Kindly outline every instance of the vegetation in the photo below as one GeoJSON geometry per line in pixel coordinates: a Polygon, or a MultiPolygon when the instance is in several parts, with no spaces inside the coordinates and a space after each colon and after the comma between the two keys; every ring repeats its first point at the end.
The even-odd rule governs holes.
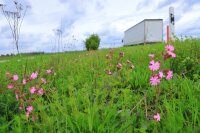
{"type": "Polygon", "coordinates": [[[100,40],[99,36],[96,34],[92,34],[91,36],[87,38],[85,42],[85,46],[88,51],[91,50],[97,50],[99,48],[100,40]]]}
{"type": "Polygon", "coordinates": [[[160,44],[142,45],[130,47],[125,47],[107,50],[81,52],[61,53],[57,54],[26,56],[25,55],[7,58],[8,62],[0,63],[0,132],[87,132],[123,132],[138,132],[142,133],[149,132],[200,132],[200,80],[199,76],[200,56],[200,40],[195,39],[177,40],[173,43],[175,48],[176,58],[171,58],[164,62],[164,69],[168,69],[173,70],[173,79],[169,80],[163,79],[158,87],[152,86],[150,80],[152,72],[149,68],[149,63],[152,59],[147,55],[155,53],[155,61],[162,61],[162,53],[165,49],[165,44],[160,44]],[[154,117],[159,111],[160,121],[154,117]],[[23,97],[20,97],[22,94],[27,94],[23,97]],[[157,92],[159,92],[159,97],[157,98],[157,92]],[[24,85],[24,79],[26,79],[26,83],[24,85]],[[13,87],[7,85],[15,85],[13,87]]]}

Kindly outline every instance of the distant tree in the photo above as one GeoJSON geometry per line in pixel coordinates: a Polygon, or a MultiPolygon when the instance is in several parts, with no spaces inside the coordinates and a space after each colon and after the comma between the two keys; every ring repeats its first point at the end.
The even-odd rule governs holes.
{"type": "Polygon", "coordinates": [[[99,47],[100,41],[100,37],[96,34],[91,34],[93,35],[89,35],[91,36],[87,38],[86,37],[85,46],[88,51],[91,50],[97,50],[99,47]]]}

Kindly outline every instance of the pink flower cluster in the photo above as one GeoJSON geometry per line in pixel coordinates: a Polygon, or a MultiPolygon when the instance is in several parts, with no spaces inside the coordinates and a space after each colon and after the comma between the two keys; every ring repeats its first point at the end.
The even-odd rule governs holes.
{"type": "Polygon", "coordinates": [[[123,52],[119,52],[119,57],[117,59],[117,63],[115,64],[113,60],[114,56],[113,53],[114,55],[114,49],[111,49],[109,53],[110,54],[106,54],[105,58],[109,60],[108,61],[107,66],[109,67],[106,71],[106,72],[108,75],[112,75],[113,72],[117,70],[118,72],[123,68],[128,65],[130,70],[130,68],[133,69],[136,67],[130,62],[132,61],[127,60],[127,62],[126,62],[127,64],[123,63],[123,58],[125,57],[125,53],[123,52]]]}
{"type": "Polygon", "coordinates": [[[30,89],[30,93],[33,94],[37,93],[42,96],[44,93],[43,88],[38,88],[38,89],[35,87],[31,87],[30,89]]]}
{"type": "Polygon", "coordinates": [[[125,56],[124,52],[120,52],[120,57],[124,57],[125,56]]]}
{"type": "Polygon", "coordinates": [[[53,73],[52,69],[47,69],[49,70],[46,70],[47,75],[48,74],[52,74],[53,73]]]}
{"type": "Polygon", "coordinates": [[[26,117],[29,117],[33,110],[33,106],[29,106],[27,107],[26,108],[27,113],[26,111],[26,117]]]}
{"type": "Polygon", "coordinates": [[[120,63],[119,62],[116,66],[118,70],[122,69],[122,64],[120,63]]]}
{"type": "Polygon", "coordinates": [[[37,78],[38,76],[38,72],[33,72],[30,77],[31,80],[32,78],[32,80],[37,78]]]}
{"type": "Polygon", "coordinates": [[[126,62],[130,67],[132,69],[136,68],[135,67],[130,60],[127,60],[126,62]]]}
{"type": "MultiPolygon", "coordinates": [[[[151,59],[150,63],[149,68],[152,72],[152,75],[150,79],[150,83],[152,86],[156,86],[160,84],[162,78],[166,78],[166,80],[170,80],[173,76],[173,71],[169,70],[163,70],[162,71],[161,66],[159,61],[155,61],[155,58],[154,60],[155,55],[153,54],[149,54],[149,57],[151,57],[151,59]],[[158,70],[158,74],[157,72],[158,70]]],[[[171,58],[175,58],[176,56],[176,54],[174,52],[174,47],[171,45],[166,45],[165,50],[166,50],[165,54],[164,52],[162,53],[163,57],[163,63],[167,58],[168,60],[171,56],[171,58]]]]}
{"type": "MultiPolygon", "coordinates": [[[[151,59],[149,66],[149,68],[152,72],[152,74],[150,78],[150,83],[152,86],[156,86],[160,84],[161,80],[161,79],[166,78],[164,79],[168,80],[172,79],[173,75],[173,72],[170,70],[162,70],[162,68],[161,64],[164,64],[164,61],[170,58],[175,58],[176,56],[176,54],[174,52],[174,46],[170,45],[166,45],[165,48],[166,51],[162,52],[162,55],[163,59],[160,64],[160,61],[155,61],[155,55],[153,54],[149,54],[149,56],[151,59]]],[[[160,114],[158,113],[157,114],[153,116],[153,119],[157,121],[160,121],[160,114]]],[[[159,91],[157,87],[156,90],[156,101],[158,101],[159,91]]],[[[158,112],[158,106],[158,102],[156,102],[156,112],[158,112]]]]}
{"type": "Polygon", "coordinates": [[[160,83],[162,78],[164,78],[164,77],[168,80],[172,79],[173,75],[173,72],[169,70],[165,70],[163,71],[159,71],[159,73],[157,74],[152,75],[150,79],[150,82],[152,86],[160,85],[158,84],[160,83]]]}
{"type": "MultiPolygon", "coordinates": [[[[39,74],[38,72],[34,72],[29,76],[24,76],[24,80],[23,78],[21,82],[19,79],[20,79],[18,75],[16,74],[12,76],[9,72],[6,72],[6,74],[9,78],[10,83],[7,86],[8,89],[12,89],[14,91],[16,100],[18,101],[20,106],[19,105],[19,110],[27,109],[26,110],[26,115],[28,118],[31,114],[32,115],[32,119],[35,119],[35,116],[33,112],[34,109],[33,106],[31,106],[36,98],[40,96],[44,95],[44,92],[45,93],[43,88],[46,83],[47,85],[47,80],[44,78],[39,78],[39,74]],[[25,108],[26,105],[30,105],[28,106],[25,108]],[[31,86],[33,87],[28,87],[26,86],[31,86]],[[25,88],[29,88],[30,89],[25,89],[25,88]],[[35,80],[34,81],[34,82],[31,81],[35,80]],[[36,85],[33,85],[34,84],[36,85]]],[[[49,69],[45,71],[47,74],[51,74],[53,73],[52,69],[49,69]]]]}
{"type": "Polygon", "coordinates": [[[174,58],[176,57],[176,54],[174,52],[175,49],[173,45],[169,45],[169,44],[165,46],[166,53],[163,53],[164,60],[165,60],[171,57],[174,58]]]}

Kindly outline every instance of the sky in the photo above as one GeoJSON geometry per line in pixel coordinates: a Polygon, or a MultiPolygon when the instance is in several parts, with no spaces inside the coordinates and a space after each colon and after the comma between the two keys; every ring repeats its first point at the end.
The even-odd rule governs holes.
{"type": "MultiPolygon", "coordinates": [[[[27,4],[29,7],[22,24],[19,41],[19,52],[34,52],[39,51],[50,52],[54,52],[58,51],[58,36],[57,29],[62,30],[62,46],[60,46],[59,51],[63,51],[84,50],[84,40],[92,34],[98,34],[101,39],[100,48],[118,47],[123,45],[121,40],[123,39],[124,31],[145,19],[163,19],[164,26],[163,27],[163,33],[165,38],[166,25],[169,23],[169,7],[173,6],[175,10],[175,35],[179,36],[184,35],[196,37],[200,37],[200,0],[15,0],[23,4],[25,8],[27,4]]],[[[12,34],[8,24],[2,12],[0,12],[0,54],[16,53],[16,49],[12,38],[12,34]]],[[[0,3],[6,5],[5,10],[11,11],[15,11],[13,0],[0,0],[0,3]]]]}

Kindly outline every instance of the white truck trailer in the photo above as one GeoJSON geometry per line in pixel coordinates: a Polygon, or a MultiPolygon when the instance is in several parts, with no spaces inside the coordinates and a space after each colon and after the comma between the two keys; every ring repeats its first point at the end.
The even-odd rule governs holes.
{"type": "Polygon", "coordinates": [[[144,19],[144,20],[137,24],[125,31],[123,42],[124,42],[124,45],[135,45],[137,44],[148,43],[163,42],[163,20],[161,19],[144,19]]]}

